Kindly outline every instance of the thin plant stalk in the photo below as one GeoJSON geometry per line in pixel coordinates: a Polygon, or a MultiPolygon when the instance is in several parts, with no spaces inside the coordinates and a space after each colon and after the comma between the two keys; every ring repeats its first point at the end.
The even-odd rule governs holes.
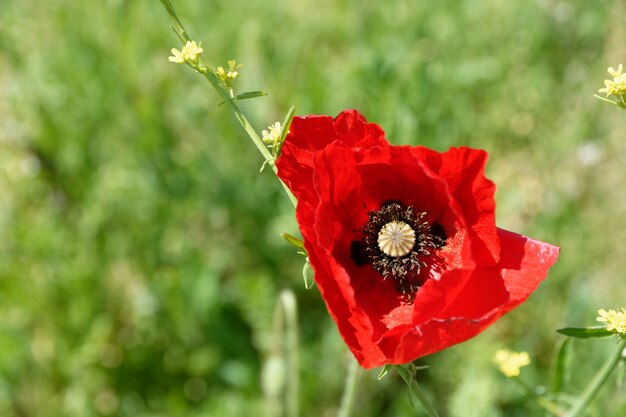
{"type": "Polygon", "coordinates": [[[355,396],[357,391],[358,379],[360,373],[360,369],[358,363],[354,358],[350,358],[350,362],[348,368],[344,390],[338,415],[338,417],[350,417],[353,410],[355,396]]]}
{"type": "Polygon", "coordinates": [[[600,389],[604,384],[621,359],[622,352],[626,349],[626,340],[621,340],[611,355],[606,361],[587,386],[574,405],[567,413],[564,417],[578,417],[588,406],[600,389]]]}
{"type": "Polygon", "coordinates": [[[285,315],[285,336],[288,368],[287,366],[286,408],[288,417],[297,417],[299,412],[299,351],[298,330],[297,309],[296,298],[291,290],[283,290],[280,294],[279,298],[285,315]]]}
{"type": "MultiPolygon", "coordinates": [[[[200,57],[198,63],[194,68],[204,76],[230,109],[263,157],[266,163],[270,165],[275,174],[277,174],[277,169],[275,165],[275,158],[268,149],[256,132],[244,114],[236,103],[231,91],[225,88],[220,81],[217,76],[206,63],[202,57],[200,57]]],[[[169,0],[160,0],[166,10],[172,21],[172,28],[182,43],[192,40],[191,39],[178,17],[173,6],[169,0]]],[[[281,182],[283,187],[294,207],[298,204],[295,197],[285,184],[281,182]]]]}
{"type": "MultiPolygon", "coordinates": [[[[296,299],[292,292],[284,289],[279,296],[279,304],[277,312],[278,321],[284,321],[287,368],[287,383],[285,396],[286,412],[287,417],[297,417],[299,413],[299,374],[298,329],[296,299]]],[[[272,168],[275,174],[277,174],[275,159],[237,104],[232,90],[224,87],[214,72],[201,56],[196,63],[192,64],[193,68],[204,76],[230,109],[265,160],[272,168]]],[[[181,42],[185,43],[191,39],[177,15],[173,6],[169,0],[160,0],[172,21],[172,27],[181,42]]],[[[284,183],[280,181],[294,207],[297,205],[297,199],[284,183]]],[[[289,110],[291,115],[293,110],[289,110]]]]}
{"type": "Polygon", "coordinates": [[[272,388],[268,390],[268,399],[271,403],[271,409],[275,408],[274,402],[280,398],[281,411],[271,413],[277,415],[285,415],[289,417],[297,417],[299,413],[299,351],[297,309],[296,298],[291,290],[282,290],[275,307],[273,320],[272,343],[270,357],[278,360],[281,365],[278,369],[278,374],[270,374],[267,383],[272,388]],[[276,380],[280,381],[276,385],[276,380]]]}

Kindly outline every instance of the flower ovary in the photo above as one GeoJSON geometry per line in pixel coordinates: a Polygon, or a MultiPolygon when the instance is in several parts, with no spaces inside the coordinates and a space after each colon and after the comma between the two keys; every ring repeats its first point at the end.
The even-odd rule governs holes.
{"type": "Polygon", "coordinates": [[[384,225],[381,229],[378,235],[378,246],[384,253],[392,257],[401,257],[409,253],[413,249],[415,242],[415,232],[407,223],[400,221],[393,221],[384,225]]]}

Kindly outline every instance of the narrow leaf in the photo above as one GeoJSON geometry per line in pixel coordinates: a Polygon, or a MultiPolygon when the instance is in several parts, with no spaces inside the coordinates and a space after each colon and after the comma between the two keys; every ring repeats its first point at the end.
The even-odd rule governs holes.
{"type": "Polygon", "coordinates": [[[254,98],[267,95],[267,92],[261,91],[248,91],[250,92],[245,92],[237,95],[235,98],[237,100],[242,100],[254,98]]]}
{"type": "Polygon", "coordinates": [[[295,107],[292,106],[288,111],[284,119],[282,124],[283,128],[280,139],[281,144],[283,142],[289,130],[290,125],[295,111],[295,107]]]}
{"type": "Polygon", "coordinates": [[[278,147],[276,150],[275,155],[277,158],[279,154],[280,156],[280,151],[283,143],[289,131],[292,119],[295,112],[295,107],[292,106],[288,111],[283,122],[282,127],[282,131],[278,143],[278,147]]]}
{"type": "Polygon", "coordinates": [[[302,250],[304,250],[304,244],[303,240],[297,238],[287,233],[281,233],[281,236],[289,243],[296,248],[302,250]]]}
{"type": "Polygon", "coordinates": [[[262,173],[266,166],[271,165],[269,166],[273,166],[275,163],[275,159],[270,159],[272,160],[268,160],[264,161],[259,171],[261,173],[262,173]]]}
{"type": "Polygon", "coordinates": [[[557,332],[566,336],[578,338],[593,338],[606,337],[614,335],[614,333],[601,326],[591,326],[593,327],[576,328],[572,327],[568,328],[558,329],[557,332]]]}
{"type": "MultiPolygon", "coordinates": [[[[261,91],[249,91],[251,92],[247,92],[236,95],[233,99],[235,101],[249,99],[267,95],[267,92],[261,91]]],[[[218,104],[218,107],[223,105],[226,101],[223,101],[218,104]]]]}
{"type": "Polygon", "coordinates": [[[392,365],[385,365],[380,372],[377,378],[379,380],[380,380],[385,377],[392,368],[392,365]]]}

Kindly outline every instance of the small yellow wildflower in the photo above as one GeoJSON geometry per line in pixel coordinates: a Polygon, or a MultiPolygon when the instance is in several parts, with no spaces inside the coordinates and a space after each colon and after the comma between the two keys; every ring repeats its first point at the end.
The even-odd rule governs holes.
{"type": "Polygon", "coordinates": [[[621,308],[620,310],[616,310],[610,309],[607,311],[603,309],[598,310],[598,317],[595,319],[600,322],[606,322],[607,324],[606,328],[610,331],[613,331],[618,334],[622,335],[626,335],[626,308],[621,308]]]}
{"type": "Polygon", "coordinates": [[[516,352],[505,349],[499,349],[495,354],[494,361],[498,366],[501,372],[507,377],[516,377],[520,375],[520,368],[524,366],[529,365],[531,361],[528,353],[524,351],[522,352],[516,352]]]}
{"type": "Polygon", "coordinates": [[[268,126],[268,130],[262,130],[262,138],[263,142],[267,145],[273,145],[279,140],[282,133],[282,127],[280,122],[277,122],[272,125],[268,126]]]}
{"type": "Polygon", "coordinates": [[[203,48],[201,46],[201,41],[198,45],[195,41],[187,41],[180,51],[175,48],[171,49],[172,56],[168,57],[169,61],[174,63],[195,62],[197,61],[199,55],[203,52],[203,48]]]}
{"type": "Polygon", "coordinates": [[[605,87],[598,90],[598,92],[602,93],[606,93],[606,97],[613,95],[621,99],[623,99],[622,95],[626,94],[626,73],[623,73],[623,66],[621,63],[616,70],[610,66],[607,70],[613,78],[613,80],[608,79],[604,81],[605,87]]]}
{"type": "Polygon", "coordinates": [[[238,73],[237,69],[242,67],[244,64],[237,64],[235,60],[228,60],[229,69],[227,72],[222,66],[218,67],[216,71],[217,75],[225,84],[230,85],[230,82],[238,77],[239,73],[238,73]]]}
{"type": "Polygon", "coordinates": [[[176,49],[177,48],[172,48],[171,50],[172,56],[168,57],[168,61],[175,63],[184,63],[185,61],[182,52],[176,49]]]}

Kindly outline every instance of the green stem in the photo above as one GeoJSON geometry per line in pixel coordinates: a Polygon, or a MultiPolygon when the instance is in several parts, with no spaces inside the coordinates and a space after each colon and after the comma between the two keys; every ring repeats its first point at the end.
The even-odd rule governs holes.
{"type": "MultiPolygon", "coordinates": [[[[222,84],[219,79],[206,63],[201,56],[197,64],[191,64],[191,66],[203,75],[228,106],[264,158],[267,164],[271,166],[273,171],[277,176],[277,168],[274,162],[275,158],[267,148],[233,98],[232,94],[222,84]]],[[[184,27],[180,21],[170,1],[168,0],[160,0],[168,13],[173,23],[172,28],[182,42],[191,40],[184,27]]],[[[280,182],[295,208],[297,204],[297,200],[293,194],[284,183],[280,182]]]]}
{"type": "Polygon", "coordinates": [[[191,40],[187,34],[184,28],[177,15],[173,6],[169,0],[161,0],[161,2],[164,7],[172,20],[173,24],[172,28],[180,39],[182,43],[184,43],[191,40]]]}
{"type": "Polygon", "coordinates": [[[278,358],[281,362],[287,364],[284,370],[287,383],[285,386],[281,384],[279,392],[273,392],[270,401],[275,399],[274,395],[281,396],[284,394],[284,408],[287,417],[298,417],[299,377],[299,351],[297,313],[297,306],[296,299],[292,291],[288,290],[283,290],[279,295],[274,312],[273,323],[271,355],[278,358]]]}
{"type": "Polygon", "coordinates": [[[596,94],[594,94],[594,97],[606,102],[614,105],[618,105],[619,104],[614,101],[604,97],[602,97],[596,94]]]}
{"type": "Polygon", "coordinates": [[[351,414],[353,408],[357,385],[359,373],[359,366],[357,362],[354,358],[351,358],[346,379],[345,386],[344,390],[338,415],[338,417],[349,417],[351,414]]]}
{"type": "MultiPolygon", "coordinates": [[[[277,175],[277,168],[274,161],[275,159],[256,132],[244,114],[237,105],[227,90],[222,87],[216,75],[207,66],[203,65],[201,72],[230,108],[239,122],[255,145],[266,161],[271,167],[274,173],[277,175]]],[[[293,194],[283,182],[281,181],[283,187],[294,207],[297,206],[297,200],[293,194]]]]}
{"type": "Polygon", "coordinates": [[[618,363],[621,358],[621,354],[626,347],[626,340],[621,340],[612,354],[606,361],[587,386],[572,408],[567,413],[564,417],[578,417],[586,408],[606,381],[609,376],[618,363]]]}
{"type": "Polygon", "coordinates": [[[299,361],[297,312],[296,299],[292,291],[288,290],[283,290],[279,296],[280,303],[284,312],[285,324],[285,337],[288,368],[287,370],[286,407],[288,417],[297,417],[299,412],[298,408],[299,384],[299,361]]]}
{"type": "Polygon", "coordinates": [[[430,417],[439,417],[436,411],[431,405],[428,399],[411,373],[405,368],[399,365],[393,365],[393,367],[398,373],[408,386],[415,397],[420,403],[428,415],[430,417]]]}

